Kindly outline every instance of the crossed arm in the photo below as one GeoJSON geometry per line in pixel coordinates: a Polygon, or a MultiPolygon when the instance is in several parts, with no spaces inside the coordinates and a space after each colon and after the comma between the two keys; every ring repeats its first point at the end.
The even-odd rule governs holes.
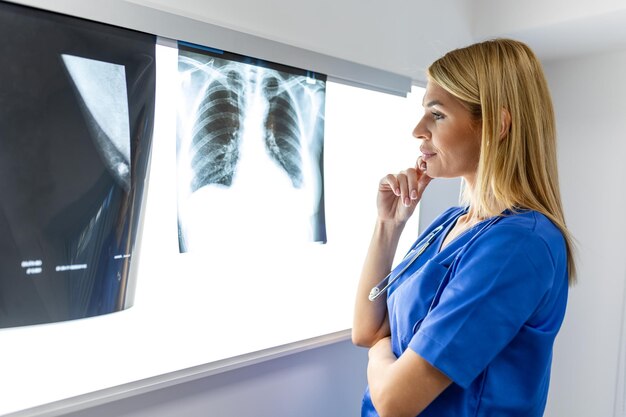
{"type": "Polygon", "coordinates": [[[368,383],[373,404],[381,417],[390,416],[397,417],[408,416],[413,417],[417,415],[451,384],[450,379],[409,348],[398,358],[394,355],[391,345],[389,321],[385,297],[381,297],[371,303],[368,298],[369,290],[390,270],[402,227],[398,227],[378,220],[370,245],[357,291],[352,337],[353,343],[360,346],[369,347],[369,360],[367,372],[368,383]]]}
{"type": "Polygon", "coordinates": [[[409,348],[398,358],[392,353],[390,338],[386,336],[369,349],[369,361],[367,375],[372,401],[377,411],[381,417],[391,416],[398,417],[406,416],[411,417],[417,416],[425,408],[451,384],[450,379],[409,348]]]}

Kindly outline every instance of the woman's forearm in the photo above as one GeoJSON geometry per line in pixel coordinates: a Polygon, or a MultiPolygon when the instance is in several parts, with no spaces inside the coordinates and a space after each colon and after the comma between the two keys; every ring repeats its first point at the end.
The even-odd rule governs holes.
{"type": "Polygon", "coordinates": [[[391,416],[396,417],[413,417],[417,415],[425,408],[451,384],[451,380],[412,350],[408,348],[398,359],[393,352],[390,338],[383,338],[374,345],[369,351],[369,360],[367,374],[372,403],[381,417],[391,416]]]}
{"type": "Polygon", "coordinates": [[[378,220],[376,224],[362,270],[356,296],[352,335],[352,339],[355,344],[362,346],[371,346],[381,338],[389,335],[389,328],[387,314],[386,297],[381,297],[373,301],[368,300],[369,292],[383,278],[389,273],[404,225],[399,225],[393,222],[385,222],[378,220]]]}

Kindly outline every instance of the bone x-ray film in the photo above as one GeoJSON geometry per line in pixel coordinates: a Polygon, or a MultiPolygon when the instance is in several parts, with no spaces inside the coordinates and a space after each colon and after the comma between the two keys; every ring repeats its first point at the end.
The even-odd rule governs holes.
{"type": "Polygon", "coordinates": [[[208,48],[179,43],[179,93],[177,104],[177,173],[179,244],[180,252],[206,252],[216,245],[283,242],[326,242],[326,233],[324,213],[323,166],[324,110],[326,77],[319,74],[208,48]]]}
{"type": "Polygon", "coordinates": [[[129,272],[133,256],[147,166],[151,147],[155,92],[155,36],[22,6],[0,2],[0,52],[3,58],[0,68],[0,229],[0,328],[81,318],[118,311],[132,305],[133,278],[129,272]]]}

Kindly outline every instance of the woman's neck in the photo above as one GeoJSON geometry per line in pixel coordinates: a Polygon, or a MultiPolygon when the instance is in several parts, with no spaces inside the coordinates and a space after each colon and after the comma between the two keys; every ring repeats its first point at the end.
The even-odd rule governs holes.
{"type": "Polygon", "coordinates": [[[463,176],[465,189],[465,196],[470,200],[467,212],[464,217],[476,223],[484,220],[493,215],[499,214],[505,211],[509,207],[495,200],[488,202],[488,207],[483,207],[483,210],[476,209],[482,205],[475,204],[475,196],[474,192],[475,182],[475,174],[473,175],[463,176]]]}

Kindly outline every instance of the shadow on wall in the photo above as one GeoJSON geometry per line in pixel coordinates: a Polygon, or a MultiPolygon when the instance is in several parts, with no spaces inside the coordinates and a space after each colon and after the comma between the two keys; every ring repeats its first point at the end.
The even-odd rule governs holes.
{"type": "Polygon", "coordinates": [[[157,417],[212,416],[263,417],[354,416],[359,415],[362,395],[366,385],[367,350],[353,346],[350,341],[344,341],[193,381],[101,405],[65,415],[71,417],[157,417]]]}

